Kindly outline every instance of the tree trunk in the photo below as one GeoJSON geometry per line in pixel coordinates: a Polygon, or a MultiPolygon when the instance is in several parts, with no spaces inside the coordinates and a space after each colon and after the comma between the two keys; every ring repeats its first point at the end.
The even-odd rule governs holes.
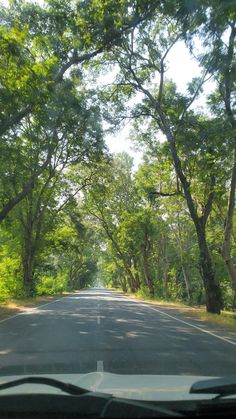
{"type": "Polygon", "coordinates": [[[34,198],[31,190],[26,203],[26,212],[25,221],[21,211],[20,213],[20,217],[24,232],[23,252],[22,256],[23,274],[24,286],[25,292],[27,296],[33,296],[35,292],[34,275],[33,276],[34,267],[34,263],[36,251],[36,241],[40,239],[41,223],[41,217],[37,218],[37,223],[35,224],[36,220],[34,212],[34,198]]]}
{"type": "Polygon", "coordinates": [[[147,283],[149,291],[151,297],[154,297],[154,288],[151,276],[150,275],[148,263],[146,257],[144,257],[143,262],[144,273],[145,279],[147,283]]]}
{"type": "Polygon", "coordinates": [[[206,224],[208,218],[212,207],[214,192],[214,176],[211,177],[211,188],[204,210],[202,217],[198,217],[198,212],[190,189],[190,185],[184,173],[180,155],[176,146],[175,135],[172,130],[170,122],[163,109],[162,108],[163,95],[164,69],[163,60],[162,58],[160,69],[160,80],[158,97],[153,96],[151,92],[144,87],[134,69],[132,69],[132,75],[134,79],[134,83],[133,84],[136,89],[143,92],[146,97],[150,100],[151,105],[155,110],[158,117],[154,116],[154,120],[156,121],[158,126],[166,137],[169,144],[172,159],[177,176],[181,183],[184,193],[190,215],[195,225],[198,237],[198,241],[200,256],[200,263],[206,294],[207,306],[207,311],[220,314],[221,298],[220,287],[216,280],[209,251],[207,245],[205,236],[199,227],[202,219],[202,224],[206,224]]]}
{"type": "Polygon", "coordinates": [[[136,271],[134,278],[135,276],[135,286],[136,290],[140,289],[140,280],[139,273],[136,271]]]}
{"type": "Polygon", "coordinates": [[[198,241],[200,256],[200,270],[203,281],[204,286],[206,295],[206,305],[207,311],[216,314],[220,314],[221,306],[221,293],[219,284],[216,280],[211,256],[207,245],[206,238],[205,225],[199,223],[198,227],[196,226],[198,241]]]}
{"type": "Polygon", "coordinates": [[[149,291],[151,297],[154,297],[154,290],[153,281],[150,273],[148,259],[148,241],[147,232],[145,232],[145,241],[142,247],[143,253],[143,267],[145,280],[147,284],[149,291]]]}
{"type": "Polygon", "coordinates": [[[74,287],[73,286],[74,281],[73,274],[73,260],[69,268],[68,277],[68,284],[69,290],[73,290],[74,287]]]}
{"type": "Polygon", "coordinates": [[[184,255],[182,239],[181,226],[180,228],[179,212],[177,216],[178,235],[179,248],[180,252],[181,266],[183,276],[186,290],[188,302],[190,299],[190,287],[189,278],[186,271],[184,260],[184,255]]]}
{"type": "Polygon", "coordinates": [[[133,275],[132,275],[131,271],[130,271],[127,276],[127,279],[129,287],[132,293],[135,293],[136,289],[135,288],[133,275]]]}
{"type": "Polygon", "coordinates": [[[121,286],[124,293],[127,293],[127,284],[125,276],[123,279],[120,279],[121,286]]]}
{"type": "Polygon", "coordinates": [[[162,285],[163,290],[162,293],[164,297],[164,298],[168,298],[168,260],[166,252],[166,242],[165,235],[161,234],[159,242],[159,247],[160,245],[161,252],[159,255],[159,262],[160,264],[160,259],[162,259],[162,281],[163,287],[162,285]]]}
{"type": "Polygon", "coordinates": [[[127,273],[127,276],[128,282],[131,292],[135,293],[136,292],[136,288],[135,283],[136,282],[133,274],[130,268],[126,262],[123,264],[125,265],[125,269],[127,273]]]}
{"type": "Polygon", "coordinates": [[[234,158],[234,162],[231,179],[229,199],[228,200],[228,205],[226,218],[225,222],[224,235],[223,241],[221,249],[221,254],[225,262],[231,282],[234,295],[233,296],[233,303],[232,305],[235,310],[236,306],[236,271],[234,263],[231,254],[231,244],[233,228],[233,219],[235,204],[235,200],[236,178],[236,145],[235,143],[234,158]]]}
{"type": "Polygon", "coordinates": [[[200,268],[206,294],[206,308],[208,312],[220,314],[221,306],[221,293],[219,284],[216,279],[211,257],[207,244],[206,239],[205,226],[212,207],[214,188],[214,180],[212,183],[211,191],[209,194],[207,202],[205,206],[205,210],[201,218],[199,217],[195,205],[190,189],[190,185],[183,171],[181,161],[176,146],[175,141],[161,108],[157,109],[163,125],[163,131],[165,134],[169,143],[172,157],[176,172],[181,182],[190,214],[195,226],[197,234],[200,257],[200,268]]]}
{"type": "Polygon", "coordinates": [[[34,295],[34,290],[33,269],[33,253],[32,236],[31,231],[30,231],[25,238],[25,245],[23,259],[23,273],[24,287],[26,295],[30,297],[34,295]]]}
{"type": "Polygon", "coordinates": [[[190,291],[189,278],[186,272],[186,270],[183,264],[183,261],[182,263],[182,271],[185,284],[187,296],[188,302],[190,299],[190,291]]]}
{"type": "MultiPolygon", "coordinates": [[[[235,205],[236,172],[236,139],[234,142],[234,164],[232,170],[230,190],[227,212],[225,223],[224,235],[221,252],[226,264],[227,269],[230,277],[234,294],[233,299],[233,307],[236,308],[236,272],[231,253],[231,242],[233,230],[233,217],[235,205]]],[[[221,93],[223,96],[226,114],[235,136],[236,130],[236,123],[235,114],[233,106],[233,101],[234,97],[233,93],[234,89],[234,73],[231,68],[234,68],[235,52],[236,27],[234,23],[231,28],[227,53],[224,64],[224,74],[223,83],[221,86],[221,93]]]]}
{"type": "Polygon", "coordinates": [[[165,249],[163,249],[164,253],[163,254],[163,294],[165,298],[167,298],[169,297],[168,292],[168,260],[166,254],[165,249]]]}
{"type": "Polygon", "coordinates": [[[138,268],[136,260],[136,257],[133,257],[133,264],[135,271],[134,277],[135,279],[135,284],[136,290],[140,288],[140,279],[139,275],[138,268]]]}
{"type": "Polygon", "coordinates": [[[48,166],[49,163],[51,159],[52,156],[51,151],[48,154],[47,158],[40,168],[37,169],[30,177],[28,181],[24,184],[22,189],[21,191],[16,193],[14,197],[10,199],[9,200],[0,211],[0,222],[6,218],[8,214],[15,206],[32,193],[33,189],[34,189],[39,177],[48,166]]]}

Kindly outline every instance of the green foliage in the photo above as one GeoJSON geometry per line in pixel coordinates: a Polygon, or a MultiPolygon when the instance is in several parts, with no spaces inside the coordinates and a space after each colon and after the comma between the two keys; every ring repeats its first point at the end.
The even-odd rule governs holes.
{"type": "MultiPolygon", "coordinates": [[[[30,295],[52,294],[99,284],[117,287],[145,296],[186,301],[191,304],[205,304],[206,299],[199,262],[200,245],[195,227],[197,222],[203,226],[216,280],[220,285],[224,307],[231,308],[233,297],[232,286],[219,250],[222,242],[235,144],[235,26],[235,10],[233,1],[208,1],[104,0],[48,0],[42,5],[21,0],[11,2],[11,8],[1,7],[0,48],[0,218],[2,222],[0,234],[0,299],[30,295]],[[165,78],[169,53],[178,40],[184,40],[190,52],[197,58],[202,69],[202,77],[192,78],[185,93],[180,93],[173,81],[165,78]],[[109,122],[111,130],[122,124],[126,117],[134,120],[131,138],[137,147],[144,150],[143,162],[135,173],[132,159],[126,152],[108,157],[103,136],[103,119],[109,122]],[[209,96],[207,110],[194,111],[195,99],[203,93],[204,78],[210,74],[216,81],[216,91],[209,96]],[[98,76],[114,70],[116,74],[114,84],[100,87],[98,76]],[[196,39],[203,47],[200,54],[196,49],[196,39]]],[[[235,243],[232,244],[232,258],[236,257],[235,243]]]]}
{"type": "Polygon", "coordinates": [[[43,274],[37,282],[36,287],[36,294],[39,295],[51,295],[55,294],[60,293],[67,290],[67,278],[59,275],[56,277],[52,277],[44,275],[43,274]]]}
{"type": "Polygon", "coordinates": [[[7,255],[1,253],[0,270],[0,301],[11,297],[15,298],[20,297],[24,295],[24,290],[22,280],[21,269],[20,256],[14,258],[7,255]]]}

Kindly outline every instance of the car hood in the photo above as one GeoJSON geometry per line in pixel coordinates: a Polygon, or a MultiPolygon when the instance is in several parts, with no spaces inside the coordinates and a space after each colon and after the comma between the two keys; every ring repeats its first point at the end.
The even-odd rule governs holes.
{"type": "MultiPolygon", "coordinates": [[[[211,399],[214,395],[207,395],[189,394],[190,386],[197,381],[217,377],[198,376],[164,375],[123,375],[104,372],[92,372],[85,374],[52,374],[36,375],[39,376],[54,378],[61,381],[85,388],[93,392],[97,392],[111,394],[116,397],[131,399],[135,400],[158,401],[196,400],[201,399],[211,399]]],[[[14,387],[6,390],[2,390],[0,394],[30,394],[34,393],[61,394],[60,390],[46,385],[36,384],[25,384],[23,385],[14,387]]],[[[0,384],[28,376],[0,376],[0,384]]]]}

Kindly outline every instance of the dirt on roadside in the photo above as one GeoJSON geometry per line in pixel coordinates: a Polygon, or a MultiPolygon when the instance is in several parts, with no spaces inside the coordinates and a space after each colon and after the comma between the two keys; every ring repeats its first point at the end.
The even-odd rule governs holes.
{"type": "Polygon", "coordinates": [[[59,298],[63,298],[62,297],[67,294],[56,294],[58,295],[49,296],[45,296],[32,298],[18,299],[20,300],[15,299],[11,299],[4,301],[0,302],[0,321],[5,319],[6,318],[19,314],[24,311],[28,308],[36,307],[59,298]]]}

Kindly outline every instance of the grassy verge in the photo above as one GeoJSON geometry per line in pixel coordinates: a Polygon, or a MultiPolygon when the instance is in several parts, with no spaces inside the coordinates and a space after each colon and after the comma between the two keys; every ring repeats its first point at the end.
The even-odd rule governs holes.
{"type": "MultiPolygon", "coordinates": [[[[125,293],[130,297],[150,303],[156,305],[170,308],[175,309],[184,314],[191,317],[206,323],[210,325],[236,332],[236,312],[223,310],[220,315],[212,314],[206,312],[205,306],[190,306],[181,302],[177,301],[171,301],[158,299],[149,297],[150,296],[145,295],[141,293],[136,294],[130,293],[125,293]]],[[[115,291],[123,292],[120,289],[115,291]]]]}
{"type": "Polygon", "coordinates": [[[185,309],[187,313],[195,317],[212,325],[217,326],[222,328],[226,328],[236,332],[236,312],[226,311],[223,310],[220,316],[215,314],[207,313],[204,308],[193,308],[193,309],[190,313],[188,309],[185,309]]]}
{"type": "Polygon", "coordinates": [[[58,294],[45,296],[38,296],[30,298],[8,299],[0,301],[0,320],[5,318],[19,313],[23,311],[28,307],[32,307],[45,303],[52,301],[55,299],[62,297],[64,295],[72,293],[70,292],[63,292],[62,294],[58,294]]]}

